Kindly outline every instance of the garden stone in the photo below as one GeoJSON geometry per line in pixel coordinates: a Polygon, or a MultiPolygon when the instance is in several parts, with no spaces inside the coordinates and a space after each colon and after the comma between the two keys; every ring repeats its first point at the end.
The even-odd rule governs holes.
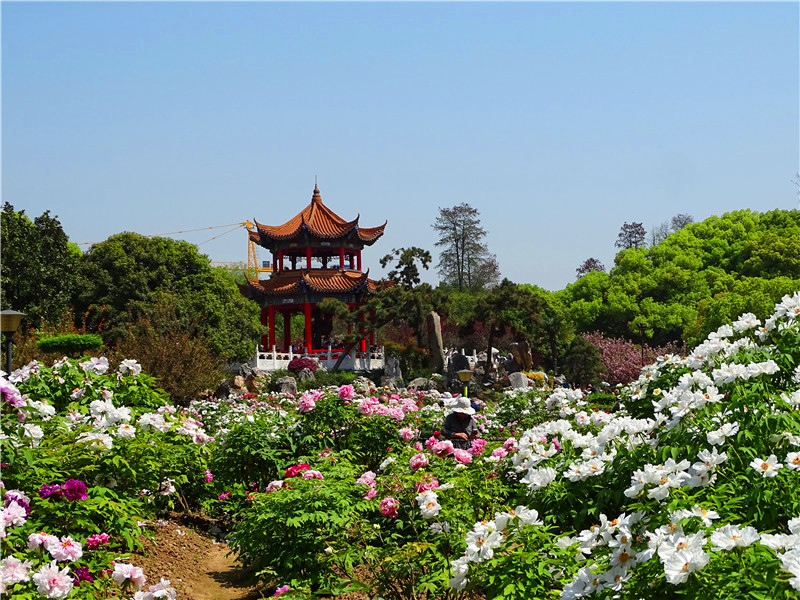
{"type": "Polygon", "coordinates": [[[417,377],[407,384],[406,388],[411,391],[425,390],[429,390],[434,387],[433,382],[426,378],[422,377],[417,377]]]}
{"type": "Polygon", "coordinates": [[[276,383],[279,387],[279,392],[284,393],[297,394],[297,386],[295,378],[290,376],[279,378],[276,383]]]}
{"type": "Polygon", "coordinates": [[[353,380],[352,385],[359,393],[366,394],[370,392],[375,389],[374,383],[368,378],[363,376],[359,376],[353,380]]]}
{"type": "Polygon", "coordinates": [[[384,373],[381,379],[381,385],[390,387],[396,385],[396,381],[402,378],[402,373],[399,361],[396,357],[388,357],[385,364],[384,373]]]}
{"type": "Polygon", "coordinates": [[[436,312],[432,311],[426,316],[426,326],[428,338],[428,348],[431,358],[431,366],[435,371],[440,372],[444,370],[445,361],[444,356],[444,351],[442,339],[440,316],[436,312]]]}
{"type": "Polygon", "coordinates": [[[297,379],[300,381],[305,381],[314,379],[314,372],[310,369],[306,367],[300,370],[297,375],[297,379]]]}
{"type": "Polygon", "coordinates": [[[519,343],[518,347],[522,360],[522,364],[523,370],[530,372],[533,367],[533,358],[531,349],[530,345],[527,340],[523,340],[523,341],[519,343]]]}
{"type": "Polygon", "coordinates": [[[255,375],[250,375],[245,378],[245,386],[248,392],[256,394],[261,392],[263,387],[263,382],[255,375]]]}
{"type": "Polygon", "coordinates": [[[448,365],[448,373],[453,375],[459,371],[464,370],[470,369],[470,364],[468,358],[460,353],[454,353],[450,358],[448,365]]]}
{"type": "Polygon", "coordinates": [[[515,372],[508,376],[509,382],[513,390],[514,389],[527,389],[529,386],[529,380],[527,376],[523,373],[519,372],[515,372]]]}
{"type": "Polygon", "coordinates": [[[513,358],[509,358],[500,363],[505,369],[509,374],[519,372],[521,369],[521,365],[517,363],[517,361],[513,358]]]}
{"type": "Polygon", "coordinates": [[[240,375],[246,379],[250,377],[256,378],[263,374],[261,372],[259,369],[253,367],[246,363],[240,365],[238,372],[238,375],[240,375]]]}
{"type": "Polygon", "coordinates": [[[230,381],[226,379],[219,384],[215,390],[214,395],[218,400],[225,399],[229,397],[232,390],[230,381]]]}
{"type": "Polygon", "coordinates": [[[239,375],[238,375],[233,378],[231,387],[235,390],[241,390],[246,388],[245,378],[239,375]]]}

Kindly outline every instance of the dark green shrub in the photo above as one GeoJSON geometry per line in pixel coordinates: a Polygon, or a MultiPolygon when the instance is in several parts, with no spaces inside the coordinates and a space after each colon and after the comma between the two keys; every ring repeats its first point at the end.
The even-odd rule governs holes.
{"type": "Polygon", "coordinates": [[[37,342],[37,347],[40,352],[57,353],[70,356],[75,357],[87,351],[98,349],[104,345],[101,336],[90,334],[64,334],[58,336],[40,339],[37,342]]]}

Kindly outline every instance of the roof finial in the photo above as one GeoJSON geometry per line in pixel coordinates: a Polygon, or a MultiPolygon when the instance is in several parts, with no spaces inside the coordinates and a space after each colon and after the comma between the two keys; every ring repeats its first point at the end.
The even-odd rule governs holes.
{"type": "Polygon", "coordinates": [[[318,188],[317,181],[317,177],[315,174],[315,186],[314,191],[312,197],[312,202],[322,202],[320,192],[318,188]]]}

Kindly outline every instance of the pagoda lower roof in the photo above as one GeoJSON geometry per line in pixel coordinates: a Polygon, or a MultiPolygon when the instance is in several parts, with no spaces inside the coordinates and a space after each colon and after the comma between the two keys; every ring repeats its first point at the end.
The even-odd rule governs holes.
{"type": "Polygon", "coordinates": [[[294,270],[280,271],[267,280],[258,280],[247,277],[247,288],[256,295],[273,296],[286,296],[305,292],[328,293],[350,293],[362,290],[370,293],[377,290],[379,284],[368,278],[368,272],[364,273],[355,270],[339,269],[300,269],[294,270]]]}
{"type": "Polygon", "coordinates": [[[262,245],[269,240],[289,240],[297,237],[306,232],[320,239],[331,240],[344,238],[354,232],[363,243],[370,244],[377,240],[383,233],[387,223],[377,227],[367,228],[358,228],[360,215],[350,222],[341,218],[323,203],[318,187],[316,184],[310,204],[294,217],[282,225],[274,226],[263,225],[254,220],[257,230],[251,233],[250,238],[254,241],[262,245]]]}

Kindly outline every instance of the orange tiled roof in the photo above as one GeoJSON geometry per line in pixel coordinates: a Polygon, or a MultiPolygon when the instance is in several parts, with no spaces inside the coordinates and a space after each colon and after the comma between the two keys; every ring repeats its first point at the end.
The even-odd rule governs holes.
{"type": "Polygon", "coordinates": [[[357,291],[360,287],[365,286],[370,292],[374,292],[379,285],[368,277],[368,273],[362,273],[358,271],[335,269],[316,269],[312,270],[305,270],[283,271],[267,280],[258,280],[247,278],[250,290],[271,296],[276,295],[292,295],[307,290],[319,293],[344,293],[357,291]]]}
{"type": "Polygon", "coordinates": [[[352,231],[357,230],[358,237],[364,242],[372,242],[378,239],[383,233],[386,223],[378,227],[362,229],[358,228],[359,216],[353,221],[346,221],[337,215],[323,203],[318,187],[316,184],[310,204],[297,215],[282,225],[276,226],[263,225],[254,220],[258,233],[252,231],[250,236],[255,242],[258,234],[277,240],[283,240],[290,239],[298,235],[304,228],[315,236],[325,239],[335,239],[344,237],[352,231]]]}

